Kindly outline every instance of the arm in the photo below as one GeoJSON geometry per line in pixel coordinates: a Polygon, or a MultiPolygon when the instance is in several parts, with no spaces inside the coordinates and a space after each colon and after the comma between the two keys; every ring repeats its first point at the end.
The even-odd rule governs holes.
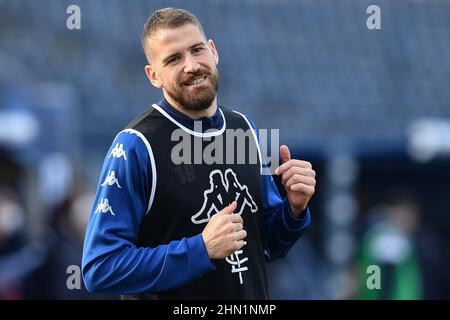
{"type": "Polygon", "coordinates": [[[272,177],[267,176],[261,176],[263,193],[264,214],[266,218],[265,227],[266,240],[265,243],[265,254],[266,262],[271,262],[281,258],[285,257],[291,248],[302,235],[309,226],[311,222],[311,215],[308,207],[303,211],[298,218],[293,215],[288,199],[282,200],[272,177]]]}
{"type": "MultiPolygon", "coordinates": [[[[311,215],[309,209],[306,205],[297,210],[298,206],[294,206],[296,211],[294,213],[292,204],[287,196],[283,201],[280,196],[272,176],[268,175],[261,175],[261,180],[263,200],[264,214],[266,219],[265,226],[265,233],[266,237],[265,246],[265,254],[266,262],[271,262],[276,260],[285,256],[291,248],[309,226],[311,221],[311,215]]],[[[255,124],[247,117],[248,120],[259,139],[258,131],[255,124]]],[[[264,162],[262,166],[267,167],[264,162]]],[[[265,156],[261,154],[261,159],[265,156]]]]}
{"type": "Polygon", "coordinates": [[[82,269],[84,281],[89,291],[93,292],[119,294],[131,294],[145,292],[157,292],[178,287],[200,278],[213,269],[206,249],[201,234],[190,238],[185,238],[152,248],[136,246],[140,224],[150,206],[151,177],[150,154],[143,140],[135,134],[130,132],[122,132],[115,139],[105,159],[87,228],[84,245],[82,264],[82,269]],[[104,183],[111,170],[115,172],[118,184],[114,183],[110,185],[104,183]],[[115,147],[122,145],[126,158],[122,156],[114,157],[112,153],[115,147]],[[104,205],[99,207],[99,203],[104,203],[106,198],[111,209],[104,205]]]}

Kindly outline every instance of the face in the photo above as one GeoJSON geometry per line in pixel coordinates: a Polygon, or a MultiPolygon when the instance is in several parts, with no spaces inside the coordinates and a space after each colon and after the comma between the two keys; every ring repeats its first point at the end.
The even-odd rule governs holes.
{"type": "Polygon", "coordinates": [[[206,41],[198,27],[192,23],[173,29],[161,29],[155,32],[147,43],[147,48],[150,61],[150,65],[146,66],[146,73],[152,84],[156,87],[162,89],[169,102],[177,104],[179,107],[194,111],[204,110],[210,107],[216,96],[218,88],[218,71],[216,66],[218,62],[218,56],[213,40],[206,41]]]}

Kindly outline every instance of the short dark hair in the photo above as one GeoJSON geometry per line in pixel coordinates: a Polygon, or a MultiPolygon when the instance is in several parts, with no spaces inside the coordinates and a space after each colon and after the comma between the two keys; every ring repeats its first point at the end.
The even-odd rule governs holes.
{"type": "Polygon", "coordinates": [[[182,9],[168,7],[155,11],[148,19],[144,26],[143,32],[141,36],[141,43],[144,50],[147,55],[146,48],[146,42],[149,37],[155,32],[160,29],[167,28],[176,28],[188,24],[193,24],[197,26],[206,40],[206,37],[202,26],[198,19],[190,12],[186,10],[182,9]]]}

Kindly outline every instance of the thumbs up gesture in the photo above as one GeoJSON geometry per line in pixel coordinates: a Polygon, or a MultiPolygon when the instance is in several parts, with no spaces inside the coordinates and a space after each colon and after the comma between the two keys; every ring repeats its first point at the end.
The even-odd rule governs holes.
{"type": "Polygon", "coordinates": [[[306,161],[301,160],[291,159],[289,148],[283,144],[280,148],[280,156],[282,163],[275,171],[275,175],[282,175],[282,183],[286,191],[292,212],[297,218],[305,210],[308,203],[315,191],[316,180],[315,179],[316,174],[312,167],[311,163],[306,161]]]}

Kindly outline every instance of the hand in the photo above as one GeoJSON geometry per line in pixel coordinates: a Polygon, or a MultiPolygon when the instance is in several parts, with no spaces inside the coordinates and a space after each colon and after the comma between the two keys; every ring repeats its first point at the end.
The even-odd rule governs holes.
{"type": "Polygon", "coordinates": [[[300,160],[292,159],[289,150],[287,146],[283,145],[280,148],[280,156],[282,163],[275,171],[275,174],[282,175],[282,183],[286,191],[292,212],[297,218],[305,210],[308,203],[315,191],[316,180],[315,179],[316,174],[309,162],[300,160]]]}
{"type": "Polygon", "coordinates": [[[242,248],[246,243],[243,239],[247,236],[247,232],[243,228],[243,220],[241,216],[233,213],[237,206],[237,202],[233,201],[230,205],[226,207],[216,214],[212,216],[202,233],[202,236],[209,255],[210,259],[222,259],[229,256],[236,251],[242,248]]]}

